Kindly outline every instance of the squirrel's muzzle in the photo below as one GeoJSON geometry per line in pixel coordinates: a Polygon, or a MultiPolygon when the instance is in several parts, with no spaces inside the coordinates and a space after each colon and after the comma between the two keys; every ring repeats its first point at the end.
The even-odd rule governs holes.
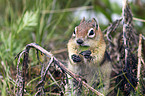
{"type": "Polygon", "coordinates": [[[80,45],[83,44],[84,41],[81,39],[77,39],[77,43],[80,45]]]}

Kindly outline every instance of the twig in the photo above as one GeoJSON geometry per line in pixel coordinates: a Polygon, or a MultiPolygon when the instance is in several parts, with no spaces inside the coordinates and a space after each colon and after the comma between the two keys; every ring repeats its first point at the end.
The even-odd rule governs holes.
{"type": "Polygon", "coordinates": [[[108,28],[104,30],[103,33],[108,33],[106,35],[108,36],[106,36],[108,41],[111,42],[112,42],[112,36],[111,38],[110,33],[115,31],[122,20],[122,18],[118,19],[112,23],[109,27],[106,27],[108,28]]]}
{"type": "Polygon", "coordinates": [[[145,63],[142,57],[141,60],[143,64],[144,66],[145,64],[145,63]]]}
{"type": "Polygon", "coordinates": [[[37,58],[39,62],[41,65],[41,80],[43,78],[44,70],[44,63],[43,65],[39,58],[39,52],[40,51],[36,50],[37,52],[37,58]]]}
{"type": "Polygon", "coordinates": [[[28,58],[28,53],[30,48],[29,47],[25,47],[27,48],[21,53],[18,59],[17,68],[17,79],[18,77],[17,82],[17,87],[18,85],[17,94],[15,95],[20,96],[24,96],[24,92],[25,82],[26,72],[28,65],[27,66],[28,58]],[[21,72],[19,72],[19,66],[20,60],[20,56],[22,56],[23,52],[24,53],[24,57],[22,67],[22,75],[21,77],[21,72]]]}
{"type": "Polygon", "coordinates": [[[145,40],[145,37],[142,35],[143,40],[145,40]]]}
{"type": "MultiPolygon", "coordinates": [[[[43,82],[45,79],[46,74],[45,76],[44,73],[44,63],[43,65],[39,58],[39,50],[35,50],[37,51],[37,60],[38,58],[40,65],[41,63],[41,81],[39,82],[37,86],[39,90],[35,93],[38,93],[34,95],[37,95],[41,92],[42,92],[42,95],[45,95],[43,85],[44,82],[43,82]],[[40,91],[40,90],[41,90],[41,91],[40,91]]],[[[51,65],[49,64],[48,64],[49,66],[51,65]]]]}
{"type": "Polygon", "coordinates": [[[97,95],[101,96],[105,96],[104,95],[93,88],[83,81],[82,82],[83,86],[89,89],[97,95]]]}
{"type": "MultiPolygon", "coordinates": [[[[52,64],[54,61],[54,65],[55,64],[59,67],[66,73],[70,75],[72,77],[78,82],[81,82],[82,81],[82,85],[87,88],[89,89],[97,95],[101,96],[105,96],[104,95],[93,88],[83,81],[80,79],[82,78],[77,78],[77,77],[74,73],[70,71],[60,62],[53,56],[54,55],[44,49],[38,45],[34,43],[30,43],[32,44],[28,44],[26,47],[26,49],[34,48],[40,51],[50,58],[52,59],[50,60],[48,65],[44,73],[44,75],[43,80],[44,80],[47,73],[48,69],[51,63],[52,64]]],[[[35,95],[36,95],[41,92],[41,88],[40,88],[35,95]]],[[[28,53],[24,53],[24,57],[28,57],[28,53]]],[[[23,92],[22,94],[24,94],[24,87],[25,85],[23,82],[23,88],[22,92],[23,92]]],[[[43,84],[43,83],[42,79],[39,84],[43,84]]],[[[27,62],[24,62],[24,65],[26,65],[27,65],[27,62]]],[[[27,58],[26,58],[23,60],[26,61],[24,60],[28,61],[25,59],[29,59],[27,58]]],[[[24,69],[24,73],[27,71],[25,70],[24,69]]],[[[27,52],[30,50],[25,51],[27,52]]],[[[23,69],[25,68],[26,69],[25,66],[22,67],[25,67],[23,69]]],[[[26,75],[22,75],[24,76],[26,75]]]]}
{"type": "Polygon", "coordinates": [[[63,48],[65,49],[55,50],[57,51],[52,51],[53,54],[58,54],[64,52],[68,51],[67,50],[67,48],[63,48]]]}
{"type": "Polygon", "coordinates": [[[145,68],[145,63],[143,59],[144,58],[141,58],[141,62],[143,63],[144,70],[145,68]]]}
{"type": "MultiPolygon", "coordinates": [[[[138,54],[138,63],[137,70],[137,74],[138,82],[139,80],[140,82],[140,78],[141,66],[141,55],[142,45],[141,41],[142,43],[142,34],[140,34],[139,37],[139,41],[138,54]]],[[[138,83],[137,88],[139,86],[139,81],[138,83]]]]}
{"type": "Polygon", "coordinates": [[[123,0],[123,6],[122,10],[123,24],[123,36],[124,44],[126,48],[125,49],[125,69],[127,69],[127,60],[128,54],[127,45],[126,32],[126,25],[127,27],[126,23],[127,23],[126,19],[126,15],[125,11],[127,6],[127,0],[123,0]]]}
{"type": "Polygon", "coordinates": [[[60,88],[59,84],[57,82],[50,72],[48,70],[48,73],[52,79],[56,84],[59,88],[60,88]]]}
{"type": "Polygon", "coordinates": [[[51,58],[48,65],[47,65],[46,69],[44,73],[44,77],[43,80],[45,80],[46,75],[50,66],[53,62],[53,58],[54,59],[52,56],[51,58]]]}
{"type": "Polygon", "coordinates": [[[145,20],[139,18],[133,17],[133,21],[134,20],[142,22],[145,22],[145,20]]]}
{"type": "Polygon", "coordinates": [[[28,60],[29,49],[30,49],[28,46],[26,49],[26,52],[24,54],[23,64],[21,65],[23,65],[22,70],[22,81],[23,79],[22,86],[23,84],[22,89],[22,96],[24,96],[24,91],[25,85],[26,71],[28,66],[27,61],[28,63],[28,60]]]}
{"type": "Polygon", "coordinates": [[[122,58],[122,63],[126,63],[124,64],[125,66],[122,71],[122,73],[127,72],[125,73],[127,74],[122,77],[123,78],[125,82],[121,83],[124,85],[121,87],[125,87],[123,89],[125,93],[129,93],[127,94],[129,95],[131,91],[135,91],[135,88],[137,84],[136,74],[135,70],[133,73],[133,69],[136,70],[135,65],[136,67],[137,61],[137,56],[136,58],[132,52],[133,50],[134,52],[134,50],[131,45],[135,44],[134,45],[138,44],[136,42],[136,38],[135,31],[133,27],[133,20],[132,16],[133,17],[132,13],[130,9],[130,7],[128,3],[128,0],[123,0],[122,16],[123,18],[123,38],[124,44],[123,48],[124,54],[123,53],[121,54],[125,55],[123,59],[122,58]]]}
{"type": "Polygon", "coordinates": [[[19,73],[19,65],[21,56],[24,54],[25,50],[23,51],[19,54],[19,55],[17,63],[17,73],[19,73]]]}

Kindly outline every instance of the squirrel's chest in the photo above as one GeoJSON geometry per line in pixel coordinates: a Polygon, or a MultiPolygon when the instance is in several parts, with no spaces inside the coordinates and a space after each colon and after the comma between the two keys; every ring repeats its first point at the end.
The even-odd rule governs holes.
{"type": "Polygon", "coordinates": [[[111,62],[105,61],[103,65],[99,66],[91,66],[88,64],[82,63],[78,65],[75,65],[69,64],[69,66],[68,66],[71,71],[72,71],[77,75],[81,76],[81,78],[86,80],[88,82],[86,83],[92,84],[92,82],[96,82],[96,79],[98,82],[98,79],[102,78],[104,80],[108,79],[109,77],[110,79],[111,67],[111,62]]]}
{"type": "Polygon", "coordinates": [[[80,76],[80,78],[86,82],[94,88],[97,88],[98,85],[104,86],[100,88],[106,89],[105,90],[109,88],[110,81],[109,81],[112,68],[111,63],[112,62],[106,61],[101,65],[99,66],[90,66],[90,64],[87,64],[83,63],[74,65],[69,62],[69,65],[68,66],[70,70],[76,74],[76,76],[80,76]],[[102,83],[99,82],[101,81],[102,83]]]}
{"type": "Polygon", "coordinates": [[[76,74],[87,80],[89,82],[91,78],[95,77],[96,79],[99,72],[99,68],[97,66],[93,66],[93,67],[88,65],[91,65],[87,63],[87,64],[83,62],[82,63],[74,65],[70,64],[68,65],[70,66],[68,66],[70,70],[71,70],[76,74]]]}

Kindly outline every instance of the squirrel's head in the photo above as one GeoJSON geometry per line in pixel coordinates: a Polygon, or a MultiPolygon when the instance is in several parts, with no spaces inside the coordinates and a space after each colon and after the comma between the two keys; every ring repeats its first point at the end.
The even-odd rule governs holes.
{"type": "Polygon", "coordinates": [[[95,41],[102,39],[102,35],[101,30],[98,24],[97,23],[97,22],[94,17],[92,20],[86,21],[85,22],[85,18],[83,18],[80,23],[80,25],[76,26],[72,36],[72,40],[73,38],[74,40],[78,45],[83,46],[90,46],[91,43],[91,46],[94,42],[95,41]]]}

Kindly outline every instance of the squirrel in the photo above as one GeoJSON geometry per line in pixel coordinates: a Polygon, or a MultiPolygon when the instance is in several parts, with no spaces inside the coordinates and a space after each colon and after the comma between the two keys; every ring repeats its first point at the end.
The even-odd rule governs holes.
{"type": "MultiPolygon", "coordinates": [[[[111,69],[112,71],[111,61],[107,52],[106,51],[106,44],[103,35],[99,26],[94,17],[92,20],[86,21],[85,18],[83,18],[78,26],[76,26],[71,38],[68,43],[67,45],[68,49],[69,61],[68,65],[68,69],[80,76],[81,76],[81,78],[85,80],[88,84],[92,86],[96,89],[104,90],[105,94],[109,88],[110,82],[111,69]],[[103,87],[98,87],[101,86],[103,87]]],[[[72,80],[70,83],[72,84],[72,80]]]]}

